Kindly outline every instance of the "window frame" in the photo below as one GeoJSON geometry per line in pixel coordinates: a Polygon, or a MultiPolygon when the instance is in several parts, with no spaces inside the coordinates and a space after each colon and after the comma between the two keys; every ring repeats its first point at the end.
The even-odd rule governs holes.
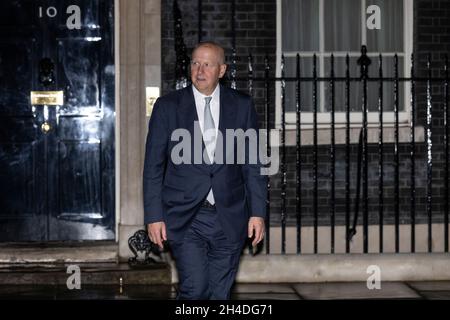
{"type": "MultiPolygon", "coordinates": [[[[410,58],[413,51],[413,23],[414,19],[413,14],[413,0],[403,0],[403,29],[404,37],[402,53],[397,53],[398,57],[403,57],[404,77],[410,77],[410,58]]],[[[302,57],[312,57],[315,52],[307,52],[303,51],[299,52],[282,52],[282,0],[277,0],[276,27],[276,77],[281,77],[281,55],[284,53],[284,57],[295,57],[297,53],[302,57]]],[[[324,0],[319,0],[319,33],[321,36],[319,43],[320,48],[316,55],[320,73],[318,76],[323,77],[325,57],[329,57],[332,52],[324,52],[324,0]]],[[[411,85],[409,81],[404,81],[404,111],[399,112],[399,123],[410,123],[410,95],[411,85]]],[[[275,92],[276,96],[275,105],[275,128],[281,128],[281,81],[276,81],[275,86],[275,92]]],[[[367,15],[365,11],[367,10],[366,0],[361,0],[361,26],[363,29],[361,33],[362,43],[366,44],[366,21],[367,15]]],[[[328,127],[331,122],[331,112],[317,112],[317,122],[319,127],[328,127]]],[[[313,112],[305,111],[301,111],[301,120],[302,128],[311,128],[313,123],[313,112]]],[[[285,123],[286,129],[294,129],[296,125],[296,112],[292,111],[286,111],[285,118],[285,123]]],[[[362,112],[350,112],[350,126],[355,127],[360,127],[362,123],[362,112]]],[[[346,112],[335,112],[335,121],[336,129],[346,125],[346,112]]],[[[383,125],[389,126],[393,126],[395,122],[395,116],[393,111],[383,112],[383,125]]],[[[368,125],[374,125],[379,124],[379,112],[368,112],[368,125]]],[[[320,97],[319,110],[323,110],[325,94],[325,86],[319,85],[318,90],[320,97]]],[[[367,54],[371,58],[373,63],[377,61],[378,53],[372,52],[367,54]]],[[[348,52],[333,52],[335,57],[344,57],[348,52]]],[[[394,56],[395,52],[382,52],[383,57],[394,56]]],[[[361,53],[349,52],[350,57],[359,57],[361,53]]]]}

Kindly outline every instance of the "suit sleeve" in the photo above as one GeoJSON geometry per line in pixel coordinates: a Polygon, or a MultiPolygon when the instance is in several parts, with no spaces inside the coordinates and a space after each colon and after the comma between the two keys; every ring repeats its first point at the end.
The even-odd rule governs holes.
{"type": "Polygon", "coordinates": [[[262,166],[259,155],[259,130],[257,115],[252,99],[249,99],[249,106],[248,110],[246,130],[252,129],[256,131],[257,143],[256,149],[249,147],[249,139],[245,140],[246,147],[245,148],[245,154],[246,160],[242,167],[243,175],[246,186],[247,195],[247,199],[249,203],[250,215],[251,216],[266,218],[266,211],[267,189],[268,180],[267,176],[261,174],[261,170],[262,166]],[[258,154],[253,157],[258,161],[251,161],[250,154],[251,150],[256,150],[258,154]]]}
{"type": "Polygon", "coordinates": [[[156,222],[163,221],[163,212],[161,196],[164,176],[167,158],[166,157],[169,137],[167,119],[164,113],[164,106],[159,98],[155,103],[149,123],[146,145],[145,158],[143,176],[143,189],[144,211],[144,221],[145,225],[156,222]]]}

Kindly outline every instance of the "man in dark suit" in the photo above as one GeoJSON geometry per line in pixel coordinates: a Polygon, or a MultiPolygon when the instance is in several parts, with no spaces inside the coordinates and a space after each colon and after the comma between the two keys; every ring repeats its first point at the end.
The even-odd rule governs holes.
{"type": "Polygon", "coordinates": [[[143,180],[145,220],[151,241],[163,248],[163,241],[168,240],[174,256],[179,278],[179,293],[176,299],[229,299],[231,287],[235,278],[246,236],[253,239],[251,245],[255,246],[264,238],[266,209],[267,177],[261,174],[261,163],[258,156],[256,162],[251,160],[252,142],[248,139],[221,143],[227,129],[241,129],[246,132],[258,129],[257,116],[251,97],[219,84],[219,79],[225,75],[226,67],[223,48],[212,42],[203,42],[194,47],[190,68],[192,85],[159,98],[154,105],[147,138],[143,180]],[[179,141],[174,141],[172,134],[176,131],[189,134],[193,139],[182,140],[191,150],[184,149],[179,153],[179,141]],[[239,160],[235,150],[244,147],[244,158],[239,160]],[[202,155],[199,162],[195,155],[200,144],[202,155]],[[199,131],[201,143],[195,144],[196,135],[199,131]]]}

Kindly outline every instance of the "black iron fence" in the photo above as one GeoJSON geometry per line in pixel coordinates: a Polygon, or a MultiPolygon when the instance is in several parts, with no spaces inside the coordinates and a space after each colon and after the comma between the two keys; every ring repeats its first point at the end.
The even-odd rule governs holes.
{"type": "MultiPolygon", "coordinates": [[[[422,142],[426,164],[421,170],[426,170],[425,195],[419,195],[426,198],[421,214],[426,216],[427,232],[427,252],[433,252],[433,234],[432,225],[435,221],[443,225],[443,248],[446,253],[449,249],[449,166],[448,162],[449,146],[449,81],[447,56],[440,76],[432,76],[430,55],[427,61],[427,75],[423,77],[416,77],[414,56],[411,56],[410,77],[399,76],[399,58],[394,55],[394,77],[383,76],[383,57],[378,55],[378,66],[368,57],[366,47],[362,45],[361,54],[357,62],[360,68],[360,75],[351,78],[349,68],[349,56],[345,56],[345,77],[335,77],[335,67],[334,56],[330,56],[329,76],[318,77],[316,54],[312,59],[312,74],[308,77],[301,76],[300,68],[302,57],[297,53],[295,77],[286,77],[285,57],[281,57],[281,77],[270,77],[269,61],[266,56],[264,77],[254,77],[253,62],[252,56],[248,56],[248,74],[245,79],[236,77],[235,56],[232,60],[231,86],[236,88],[236,81],[247,81],[248,93],[253,94],[255,83],[259,82],[264,88],[264,128],[271,128],[271,111],[273,99],[269,90],[274,84],[280,86],[281,94],[279,98],[281,107],[280,136],[280,173],[269,178],[267,208],[268,214],[266,228],[265,251],[270,254],[270,226],[273,195],[271,189],[275,179],[279,179],[280,199],[279,208],[281,235],[281,253],[286,253],[287,203],[288,197],[286,145],[286,83],[293,83],[295,90],[295,203],[296,253],[302,253],[302,232],[304,213],[302,203],[306,197],[303,192],[302,170],[305,165],[302,161],[302,154],[305,148],[301,143],[303,131],[302,115],[306,111],[301,98],[305,93],[302,84],[309,83],[312,89],[312,110],[306,110],[312,114],[312,145],[307,147],[312,149],[312,179],[312,202],[313,252],[318,254],[318,242],[319,214],[329,222],[330,234],[330,253],[335,253],[336,237],[336,201],[340,196],[345,204],[345,252],[351,252],[350,243],[356,232],[358,225],[362,225],[363,253],[369,252],[369,225],[373,224],[378,225],[378,251],[383,253],[384,229],[387,222],[385,201],[386,197],[384,176],[386,149],[383,136],[385,108],[383,102],[387,83],[393,86],[393,109],[394,121],[388,125],[393,130],[394,138],[392,152],[394,182],[393,195],[389,194],[393,201],[393,217],[395,252],[400,252],[400,224],[407,224],[410,228],[410,252],[416,252],[417,197],[416,178],[418,170],[416,162],[418,151],[415,133],[417,117],[417,106],[421,103],[425,105],[424,138],[422,142]],[[319,188],[318,129],[319,99],[318,86],[322,81],[328,85],[329,92],[326,103],[330,117],[329,128],[330,132],[329,151],[329,182],[326,189],[329,195],[329,212],[323,217],[324,213],[319,211],[319,193],[324,187],[319,188]],[[336,157],[339,152],[336,147],[335,125],[336,103],[335,87],[339,83],[343,84],[345,95],[345,131],[345,145],[343,149],[345,160],[345,193],[336,194],[336,157]],[[368,131],[368,83],[377,83],[377,120],[378,141],[376,150],[377,166],[377,185],[368,177],[370,162],[374,147],[369,152],[368,131]],[[360,111],[362,119],[357,147],[356,172],[350,170],[351,156],[351,148],[355,146],[350,137],[351,119],[351,96],[357,93],[351,91],[352,82],[359,83],[361,92],[360,111]],[[409,83],[409,102],[403,104],[410,106],[406,110],[409,114],[409,140],[406,144],[399,139],[400,88],[402,83],[409,83]],[[409,154],[409,178],[400,177],[400,145],[406,146],[409,154]],[[433,129],[435,111],[433,111],[435,96],[439,95],[439,103],[443,108],[439,118],[443,121],[440,130],[433,129]],[[442,191],[438,201],[443,201],[437,212],[431,208],[435,203],[433,198],[436,179],[444,180],[438,183],[442,191]],[[437,177],[432,173],[437,151],[443,162],[442,174],[437,177]],[[409,206],[401,205],[400,188],[409,188],[409,206]],[[417,101],[417,86],[422,86],[426,92],[424,101],[417,101]],[[378,77],[369,77],[369,67],[378,68],[378,77]],[[377,187],[377,199],[369,194],[369,187],[377,187]],[[409,210],[409,222],[399,218],[409,210]],[[377,212],[377,222],[374,223],[369,214],[377,212]],[[376,208],[369,209],[369,200],[373,203],[377,200],[376,208]],[[442,90],[436,94],[431,92],[438,87],[442,90]],[[351,191],[351,182],[354,186],[351,191]]],[[[266,143],[270,154],[270,138],[268,134],[266,143]]]]}
{"type": "MultiPolygon", "coordinates": [[[[287,76],[288,65],[282,56],[280,66],[280,77],[272,77],[268,56],[264,62],[264,75],[257,77],[254,69],[253,56],[249,55],[247,75],[243,77],[241,72],[237,72],[237,61],[243,61],[236,55],[236,5],[235,0],[231,2],[231,63],[229,67],[230,87],[243,89],[241,84],[245,82],[249,94],[255,96],[255,92],[263,90],[263,98],[256,99],[258,110],[264,112],[263,127],[272,129],[274,104],[280,103],[280,173],[269,178],[268,191],[265,251],[270,254],[271,228],[274,217],[280,227],[281,253],[287,253],[287,226],[294,224],[296,253],[302,253],[302,231],[307,227],[312,227],[312,252],[319,253],[319,226],[326,226],[329,230],[330,247],[329,254],[337,252],[337,240],[345,239],[345,252],[352,252],[351,243],[359,227],[362,233],[362,253],[373,252],[373,244],[369,242],[369,226],[377,226],[378,253],[385,252],[386,226],[393,227],[394,252],[401,252],[401,226],[409,226],[409,252],[416,252],[418,233],[415,228],[419,223],[426,226],[426,250],[431,253],[437,245],[433,236],[433,222],[443,226],[442,251],[449,251],[449,103],[449,81],[447,56],[437,75],[429,54],[425,67],[411,56],[409,77],[402,74],[398,55],[393,56],[393,75],[387,76],[383,69],[384,56],[372,57],[372,62],[363,46],[358,61],[359,75],[351,75],[349,55],[344,56],[344,76],[336,76],[334,60],[343,58],[330,55],[328,72],[318,71],[317,57],[295,55],[295,76],[287,76]],[[318,115],[328,114],[329,143],[319,146],[319,126],[318,115]],[[287,141],[287,118],[287,113],[294,114],[295,147],[288,146],[287,141]],[[336,116],[338,112],[345,115],[339,124],[344,126],[344,143],[336,143],[336,116]],[[407,121],[408,139],[400,141],[400,113],[408,113],[407,121]],[[369,111],[377,117],[371,128],[378,133],[377,142],[369,142],[369,111]],[[306,127],[312,131],[312,142],[306,145],[302,143],[306,127]],[[386,122],[386,107],[383,99],[389,95],[391,108],[387,111],[394,116],[386,122]],[[312,68],[309,76],[301,76],[302,62],[312,68]],[[359,137],[355,143],[351,133],[355,125],[359,126],[359,137]],[[386,127],[393,132],[393,139],[387,143],[384,134],[386,127]],[[424,128],[424,140],[416,141],[417,128],[424,128]],[[336,226],[345,227],[345,235],[338,238],[336,226]],[[351,116],[358,112],[362,119],[356,123],[351,121],[351,116]],[[274,86],[279,86],[280,96],[275,99],[272,92],[274,86]],[[308,95],[311,99],[311,105],[303,104],[301,98],[308,95]],[[336,90],[340,89],[341,104],[336,106],[336,90]],[[427,73],[416,76],[415,64],[427,73]],[[325,84],[328,90],[326,97],[319,88],[325,84]],[[326,176],[322,173],[324,157],[327,163],[326,176]],[[368,100],[377,99],[375,110],[368,100]],[[309,123],[304,123],[305,114],[311,118],[309,123]],[[326,158],[319,152],[327,148],[326,158]],[[319,105],[327,105],[327,110],[320,109],[319,105]],[[287,90],[295,97],[288,99],[287,90]],[[325,207],[322,203],[324,198],[328,199],[325,207]],[[306,169],[312,174],[304,176],[306,169]]],[[[175,75],[177,89],[185,86],[189,83],[188,68],[189,62],[183,37],[180,11],[176,0],[174,0],[174,31],[177,62],[175,75]]],[[[198,0],[198,40],[202,41],[202,1],[198,0]]],[[[270,135],[266,142],[270,158],[270,135]]]]}

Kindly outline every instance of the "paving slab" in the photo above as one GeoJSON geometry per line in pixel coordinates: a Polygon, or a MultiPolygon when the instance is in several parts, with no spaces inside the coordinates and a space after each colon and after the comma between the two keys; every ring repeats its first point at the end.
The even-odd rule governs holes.
{"type": "Polygon", "coordinates": [[[365,282],[351,282],[349,283],[303,283],[294,285],[295,289],[300,296],[305,299],[421,299],[420,295],[403,283],[391,282],[381,282],[381,289],[368,289],[365,282]]]}
{"type": "Polygon", "coordinates": [[[238,283],[232,288],[232,292],[237,293],[295,293],[295,291],[291,284],[283,284],[275,283],[277,284],[267,283],[238,283]]]}

